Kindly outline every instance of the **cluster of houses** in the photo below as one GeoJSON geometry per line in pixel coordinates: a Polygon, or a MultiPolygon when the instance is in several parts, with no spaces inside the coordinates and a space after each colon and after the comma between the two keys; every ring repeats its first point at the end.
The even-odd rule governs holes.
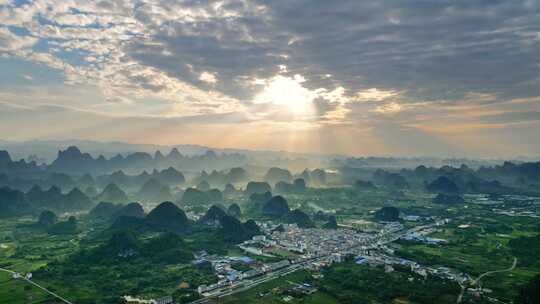
{"type": "Polygon", "coordinates": [[[272,226],[261,226],[270,237],[260,236],[256,236],[252,239],[241,244],[240,248],[249,253],[263,255],[269,255],[275,248],[298,255],[300,259],[312,258],[313,257],[330,255],[335,252],[343,252],[352,247],[362,244],[368,244],[374,242],[374,235],[362,233],[353,230],[345,229],[317,229],[317,228],[303,229],[299,228],[294,224],[281,225],[283,229],[277,230],[272,226]]]}
{"type": "Polygon", "coordinates": [[[258,235],[238,246],[249,254],[265,256],[272,256],[275,251],[291,254],[285,259],[272,263],[261,263],[246,256],[242,257],[225,257],[214,255],[210,255],[203,251],[196,255],[196,264],[205,264],[211,266],[218,279],[216,283],[208,285],[202,285],[198,287],[198,292],[203,295],[207,295],[221,289],[237,286],[243,284],[242,280],[247,280],[288,267],[294,264],[307,268],[318,269],[336,262],[341,262],[345,256],[357,256],[356,263],[360,264],[367,263],[371,265],[383,265],[392,272],[392,266],[397,264],[411,267],[411,270],[425,277],[429,273],[454,279],[460,278],[460,275],[443,269],[432,269],[420,266],[415,262],[387,255],[392,253],[390,248],[384,244],[400,238],[436,244],[444,244],[445,240],[430,238],[426,236],[436,231],[433,227],[447,223],[447,221],[436,219],[434,225],[419,226],[410,230],[403,234],[404,226],[398,222],[388,222],[376,233],[365,233],[349,229],[321,229],[315,228],[303,229],[294,224],[281,224],[263,223],[259,224],[265,235],[258,235]],[[242,263],[245,267],[233,267],[242,263]]]}
{"type": "MultiPolygon", "coordinates": [[[[253,278],[288,267],[293,263],[304,263],[306,267],[316,269],[337,262],[341,262],[344,256],[351,254],[368,253],[360,245],[370,246],[376,242],[376,236],[347,229],[302,229],[293,224],[283,224],[278,230],[276,225],[262,222],[261,227],[266,234],[255,236],[250,240],[244,242],[238,246],[246,253],[265,256],[271,256],[272,250],[279,249],[293,254],[289,258],[273,263],[261,263],[253,260],[248,257],[225,257],[213,255],[209,255],[205,252],[197,253],[195,264],[210,263],[214,272],[218,277],[218,282],[208,285],[202,285],[198,287],[198,292],[203,295],[219,289],[229,287],[244,280],[253,278]],[[240,262],[248,266],[249,270],[239,271],[232,266],[240,262]]],[[[397,231],[403,227],[399,224],[392,223],[387,225],[386,231],[397,231]]]]}
{"type": "Polygon", "coordinates": [[[523,217],[540,218],[540,200],[531,197],[523,196],[507,196],[505,202],[497,208],[492,208],[492,211],[495,213],[513,217],[523,217]]]}
{"type": "Polygon", "coordinates": [[[202,285],[198,286],[198,292],[202,294],[222,288],[230,286],[235,283],[245,279],[249,279],[255,277],[290,266],[289,260],[283,260],[272,263],[263,263],[255,261],[247,256],[237,257],[225,257],[214,255],[210,255],[203,250],[195,255],[196,259],[194,263],[198,265],[205,263],[209,263],[218,278],[218,282],[208,285],[202,285]],[[247,266],[245,268],[250,270],[238,270],[234,268],[234,264],[241,264],[247,266]]]}
{"type": "Polygon", "coordinates": [[[413,261],[401,258],[384,255],[377,255],[371,256],[367,255],[365,256],[360,256],[356,257],[355,262],[357,264],[364,264],[372,266],[385,266],[385,270],[388,272],[394,271],[392,266],[399,265],[409,267],[411,271],[423,277],[427,277],[428,274],[451,280],[457,281],[463,283],[471,279],[469,275],[451,268],[445,267],[439,267],[435,268],[423,266],[413,261]]]}
{"type": "MultiPolygon", "coordinates": [[[[277,262],[269,263],[262,263],[247,256],[233,257],[227,256],[211,255],[204,251],[198,252],[195,256],[194,264],[198,267],[207,267],[212,269],[218,279],[217,283],[206,285],[200,285],[197,289],[200,295],[207,296],[221,292],[224,290],[250,284],[252,278],[256,278],[277,271],[285,271],[297,267],[312,269],[316,270],[333,263],[340,262],[347,256],[357,256],[355,263],[360,264],[367,264],[371,266],[384,266],[386,272],[391,272],[396,265],[407,266],[414,272],[425,278],[429,274],[454,280],[464,282],[470,279],[467,275],[444,267],[434,268],[424,267],[413,261],[392,256],[393,250],[387,244],[399,239],[425,242],[429,244],[444,244],[446,240],[426,237],[436,231],[435,227],[446,224],[450,220],[435,218],[434,224],[418,226],[403,232],[404,226],[398,222],[388,222],[376,232],[366,233],[350,229],[323,229],[313,228],[303,229],[294,224],[288,224],[258,223],[265,235],[258,235],[239,245],[242,250],[253,255],[268,256],[283,255],[288,257],[277,262]]],[[[288,290],[291,295],[309,294],[316,291],[312,286],[302,284],[288,290]]],[[[169,304],[168,298],[156,300],[155,304],[169,304]]]]}
{"type": "Polygon", "coordinates": [[[174,302],[173,297],[169,295],[156,299],[152,299],[148,300],[136,298],[137,297],[128,296],[124,296],[123,299],[125,303],[130,304],[173,304],[174,302]]]}
{"type": "Polygon", "coordinates": [[[283,292],[294,297],[301,297],[307,295],[314,294],[317,290],[318,289],[308,283],[301,283],[303,284],[298,284],[292,288],[287,289],[283,292]]]}
{"type": "Polygon", "coordinates": [[[427,237],[424,233],[414,232],[410,232],[412,233],[408,233],[401,237],[401,239],[408,241],[418,242],[425,243],[429,245],[443,245],[448,243],[448,241],[444,239],[427,237]]]}

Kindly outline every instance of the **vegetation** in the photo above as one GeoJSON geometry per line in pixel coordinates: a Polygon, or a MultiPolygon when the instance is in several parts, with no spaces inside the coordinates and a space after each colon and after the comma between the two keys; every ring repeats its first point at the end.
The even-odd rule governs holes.
{"type": "Polygon", "coordinates": [[[38,224],[46,228],[48,228],[54,225],[57,221],[57,217],[55,213],[51,211],[45,210],[40,215],[38,220],[38,224]]]}
{"type": "Polygon", "coordinates": [[[256,193],[263,194],[261,193],[271,192],[272,190],[271,186],[268,183],[264,182],[254,182],[252,181],[247,184],[246,189],[246,194],[249,195],[256,193]]]}
{"type": "Polygon", "coordinates": [[[521,304],[530,304],[539,303],[540,301],[540,275],[536,275],[528,284],[521,289],[519,295],[516,300],[516,303],[521,304]]]}
{"type": "Polygon", "coordinates": [[[510,240],[508,244],[513,255],[519,258],[520,262],[525,266],[534,266],[535,263],[537,267],[540,267],[540,260],[539,256],[540,250],[540,234],[529,237],[521,237],[510,240]]]}
{"type": "Polygon", "coordinates": [[[183,210],[179,208],[171,202],[164,202],[159,205],[150,212],[146,217],[146,221],[149,225],[162,230],[181,233],[186,231],[189,227],[190,224],[183,210]]]}
{"type": "Polygon", "coordinates": [[[243,241],[251,238],[256,235],[261,234],[260,230],[256,223],[252,220],[247,221],[246,223],[242,223],[237,219],[231,216],[226,215],[220,219],[221,227],[222,225],[223,238],[228,241],[237,242],[243,241]]]}
{"type": "Polygon", "coordinates": [[[123,203],[128,201],[128,198],[126,193],[115,184],[111,183],[112,184],[108,184],[98,197],[100,201],[112,202],[123,203]]]}
{"type": "Polygon", "coordinates": [[[240,206],[238,204],[234,203],[228,207],[227,212],[230,216],[237,217],[237,218],[241,217],[242,214],[240,206]]]}
{"type": "Polygon", "coordinates": [[[75,234],[77,231],[77,220],[74,216],[70,216],[68,220],[66,221],[62,221],[50,226],[47,230],[50,234],[75,234]]]}
{"type": "Polygon", "coordinates": [[[286,215],[286,219],[289,223],[293,223],[298,225],[298,227],[305,228],[311,228],[316,226],[314,224],[308,215],[302,211],[298,209],[296,209],[291,211],[286,215]]]}
{"type": "Polygon", "coordinates": [[[278,196],[280,195],[272,197],[269,201],[265,202],[262,208],[262,212],[265,216],[276,217],[281,217],[287,215],[289,212],[289,206],[287,200],[281,196],[278,196]]]}
{"type": "Polygon", "coordinates": [[[361,265],[357,265],[352,262],[347,262],[330,268],[323,272],[325,278],[316,284],[322,292],[327,293],[337,300],[340,303],[355,303],[359,298],[369,303],[389,303],[398,300],[415,303],[455,303],[460,290],[458,284],[435,277],[423,278],[415,274],[404,268],[396,268],[395,272],[385,273],[384,267],[372,267],[361,265]]]}
{"type": "Polygon", "coordinates": [[[337,221],[335,216],[330,216],[327,223],[324,224],[323,228],[328,229],[337,229],[338,227],[337,221]]]}
{"type": "Polygon", "coordinates": [[[398,221],[399,219],[399,212],[398,208],[385,206],[376,212],[375,217],[380,220],[385,221],[398,221]]]}
{"type": "Polygon", "coordinates": [[[459,193],[459,189],[455,183],[452,180],[445,176],[440,176],[440,177],[430,183],[426,185],[426,189],[431,192],[438,192],[448,194],[452,194],[459,193]]]}
{"type": "MultiPolygon", "coordinates": [[[[150,299],[172,294],[177,303],[187,303],[200,297],[196,290],[198,285],[215,283],[218,279],[209,263],[193,264],[194,254],[204,250],[209,254],[237,256],[245,254],[235,245],[262,233],[257,223],[275,224],[275,231],[285,231],[285,223],[293,223],[302,228],[339,229],[337,225],[376,234],[387,221],[399,221],[407,229],[433,223],[435,219],[450,219],[443,225],[434,227],[430,237],[447,240],[444,246],[400,240],[387,245],[395,255],[433,268],[448,267],[480,279],[471,289],[479,286],[492,291],[488,295],[501,301],[527,304],[538,302],[540,263],[537,254],[540,250],[537,197],[524,195],[534,193],[538,180],[538,164],[511,164],[473,169],[466,166],[432,168],[421,166],[410,169],[381,169],[364,167],[372,160],[364,160],[359,167],[347,166],[359,159],[343,160],[336,170],[317,169],[292,172],[285,169],[254,166],[189,171],[189,181],[173,166],[178,161],[216,164],[221,156],[209,152],[198,158],[185,156],[173,151],[168,155],[142,153],[99,160],[70,147],[53,164],[39,169],[30,163],[16,163],[0,152],[1,167],[0,183],[0,267],[24,273],[32,272],[35,281],[77,303],[119,303],[124,294],[150,299]],[[101,163],[114,164],[108,171],[101,163]],[[273,196],[271,184],[280,195],[273,196]],[[140,203],[127,203],[141,198],[140,203]],[[150,170],[133,173],[142,168],[150,170]]],[[[223,299],[224,303],[283,303],[285,297],[292,303],[363,303],[455,303],[461,288],[454,282],[433,276],[422,277],[398,265],[390,270],[374,266],[358,265],[348,260],[317,271],[301,270],[223,299]],[[299,283],[308,283],[318,290],[312,294],[299,295],[291,290],[299,283]]],[[[0,303],[51,303],[52,299],[37,288],[0,273],[0,303]]],[[[273,257],[250,255],[258,262],[273,262],[299,256],[273,247],[273,257]]],[[[484,302],[488,299],[466,291],[462,303],[484,302]]],[[[231,266],[240,271],[250,270],[250,266],[238,263],[231,266]]],[[[237,167],[242,157],[229,157],[237,167]]]]}
{"type": "Polygon", "coordinates": [[[447,204],[451,205],[454,204],[461,204],[465,202],[463,198],[460,195],[452,194],[439,193],[433,200],[433,203],[440,204],[447,204]]]}

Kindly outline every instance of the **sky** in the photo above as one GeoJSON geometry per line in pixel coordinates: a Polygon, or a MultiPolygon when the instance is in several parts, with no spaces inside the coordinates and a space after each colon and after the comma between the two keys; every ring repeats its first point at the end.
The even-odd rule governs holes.
{"type": "Polygon", "coordinates": [[[84,139],[172,145],[177,144],[198,144],[222,148],[238,148],[359,155],[430,156],[451,157],[511,157],[540,155],[540,1],[503,0],[331,1],[298,1],[231,0],[221,1],[140,0],[95,1],[83,0],[0,0],[0,139],[21,141],[36,139],[84,139]]]}

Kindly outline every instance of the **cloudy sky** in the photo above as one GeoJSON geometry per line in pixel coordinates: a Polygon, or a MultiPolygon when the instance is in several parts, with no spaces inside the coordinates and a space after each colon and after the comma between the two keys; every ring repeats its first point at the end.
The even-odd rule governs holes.
{"type": "Polygon", "coordinates": [[[540,1],[531,0],[373,1],[236,1],[123,0],[111,1],[67,0],[0,0],[0,139],[11,140],[47,139],[69,139],[118,140],[137,143],[177,144],[186,143],[223,147],[369,155],[420,155],[493,157],[538,156],[540,152],[540,1]]]}

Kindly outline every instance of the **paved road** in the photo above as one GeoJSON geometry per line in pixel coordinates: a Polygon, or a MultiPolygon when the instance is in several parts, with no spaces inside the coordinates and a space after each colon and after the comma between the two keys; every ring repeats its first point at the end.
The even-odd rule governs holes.
{"type": "Polygon", "coordinates": [[[16,274],[15,272],[7,269],[1,268],[0,267],[0,271],[6,272],[12,275],[16,274]]]}
{"type": "MultiPolygon", "coordinates": [[[[514,257],[512,265],[508,268],[500,270],[489,271],[484,273],[480,275],[469,284],[473,285],[477,285],[483,277],[493,274],[497,273],[508,272],[514,270],[517,265],[517,259],[518,258],[514,257]]],[[[462,299],[467,286],[460,283],[461,291],[457,299],[458,304],[462,302],[462,299]]],[[[489,299],[492,301],[496,301],[500,302],[499,300],[492,298],[489,299]]]]}
{"type": "MultiPolygon", "coordinates": [[[[239,284],[223,288],[216,291],[210,295],[198,300],[188,303],[191,304],[199,304],[208,303],[211,299],[220,298],[244,291],[252,288],[262,283],[269,281],[296,271],[305,267],[310,263],[326,258],[331,255],[327,255],[308,260],[297,264],[292,265],[280,270],[266,274],[262,277],[255,280],[247,280],[243,281],[239,284]]],[[[413,231],[420,230],[431,226],[430,224],[425,226],[417,227],[413,229],[405,231],[396,231],[380,237],[377,241],[373,241],[368,244],[361,244],[352,246],[345,250],[349,250],[358,247],[364,247],[367,249],[377,248],[379,246],[394,242],[406,233],[413,231]]]]}
{"type": "Polygon", "coordinates": [[[258,285],[275,279],[289,274],[301,269],[305,266],[304,262],[299,264],[294,264],[290,266],[264,275],[256,279],[246,280],[239,283],[235,285],[228,287],[224,287],[215,291],[210,295],[198,300],[188,303],[191,304],[198,304],[207,303],[211,299],[222,298],[234,294],[248,290],[258,285]]]}
{"type": "Polygon", "coordinates": [[[0,268],[0,271],[6,272],[12,275],[18,275],[20,279],[21,279],[38,288],[42,290],[52,296],[67,304],[75,304],[51,291],[40,285],[20,274],[8,269],[0,268]]]}
{"type": "Polygon", "coordinates": [[[511,267],[505,269],[499,270],[489,271],[482,274],[472,281],[472,284],[475,285],[485,276],[497,273],[506,272],[514,270],[517,264],[517,258],[514,257],[513,263],[511,267]]]}

